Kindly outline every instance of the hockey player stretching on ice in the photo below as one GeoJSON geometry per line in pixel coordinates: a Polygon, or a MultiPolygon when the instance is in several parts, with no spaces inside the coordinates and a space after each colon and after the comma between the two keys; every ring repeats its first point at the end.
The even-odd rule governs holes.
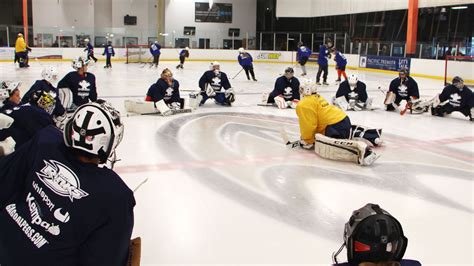
{"type": "Polygon", "coordinates": [[[316,154],[324,158],[336,160],[356,162],[361,165],[371,165],[379,156],[372,151],[367,142],[352,139],[357,137],[369,140],[372,144],[376,145],[381,142],[380,138],[381,130],[369,129],[358,126],[352,126],[349,118],[343,111],[327,102],[323,97],[316,93],[316,86],[303,86],[303,92],[305,95],[296,107],[296,111],[299,121],[301,136],[300,145],[306,149],[315,149],[316,154]]]}
{"type": "Polygon", "coordinates": [[[464,80],[460,77],[457,76],[453,78],[452,83],[443,89],[442,93],[435,97],[433,105],[431,111],[432,115],[439,116],[444,116],[445,114],[449,114],[455,111],[460,112],[464,115],[470,118],[470,121],[474,121],[474,94],[468,87],[464,85],[464,80]]]}
{"type": "Polygon", "coordinates": [[[63,133],[52,125],[40,130],[33,138],[12,154],[0,160],[0,227],[3,231],[0,235],[0,260],[3,265],[36,265],[40,266],[53,265],[71,266],[76,265],[95,265],[126,266],[134,220],[133,210],[135,203],[133,193],[116,173],[112,169],[97,167],[102,163],[114,152],[123,135],[123,125],[120,120],[120,114],[109,104],[100,101],[80,106],[67,124],[63,133]]]}
{"type": "Polygon", "coordinates": [[[351,110],[358,111],[366,109],[366,110],[370,110],[372,106],[372,98],[368,97],[365,83],[359,80],[356,74],[351,74],[348,79],[341,83],[340,84],[335,97],[333,101],[335,105],[344,111],[351,110]]]}
{"type": "Polygon", "coordinates": [[[307,75],[306,68],[305,66],[309,58],[309,57],[312,53],[311,49],[303,45],[303,42],[299,42],[298,45],[298,49],[296,57],[297,62],[300,64],[303,74],[302,72],[302,76],[303,76],[307,75]]]}
{"type": "Polygon", "coordinates": [[[96,81],[94,74],[87,72],[87,69],[89,61],[82,57],[78,57],[73,60],[72,66],[76,71],[69,72],[63,79],[59,81],[58,86],[61,102],[66,110],[74,110],[78,107],[91,101],[93,102],[97,100],[96,81]]]}
{"type": "Polygon", "coordinates": [[[411,109],[412,102],[419,98],[419,93],[418,86],[415,80],[409,76],[408,70],[406,68],[402,68],[399,72],[399,77],[395,78],[390,84],[385,103],[387,111],[394,111],[396,105],[397,109],[400,105],[400,103],[403,99],[407,102],[405,110],[400,112],[404,112],[408,109],[411,109]]]}
{"type": "Polygon", "coordinates": [[[158,110],[161,114],[166,115],[172,111],[170,110],[182,109],[184,106],[184,99],[180,98],[179,87],[179,82],[173,78],[172,72],[166,67],[161,74],[160,79],[150,87],[147,93],[145,101],[154,102],[158,110]]]}
{"type": "Polygon", "coordinates": [[[181,69],[185,68],[183,66],[185,62],[186,58],[190,57],[189,56],[189,47],[185,47],[185,49],[181,50],[181,53],[180,51],[179,56],[180,64],[176,66],[176,69],[182,68],[181,69]]]}
{"type": "Polygon", "coordinates": [[[213,62],[211,65],[211,69],[205,72],[202,76],[199,81],[200,93],[190,93],[190,103],[191,107],[195,108],[199,105],[203,104],[210,98],[214,98],[216,104],[224,105],[225,106],[230,106],[235,100],[234,90],[231,87],[231,85],[227,77],[226,73],[220,71],[220,66],[218,62],[213,62]]]}
{"type": "Polygon", "coordinates": [[[248,80],[250,80],[250,79],[249,72],[251,76],[253,81],[257,81],[255,77],[253,65],[253,59],[250,53],[246,52],[244,48],[240,47],[239,50],[238,61],[240,65],[244,70],[246,74],[248,80]]]}
{"type": "Polygon", "coordinates": [[[262,97],[263,102],[269,104],[274,104],[280,109],[285,109],[289,107],[294,109],[298,103],[300,99],[300,83],[298,79],[294,75],[294,69],[290,67],[285,69],[285,74],[277,79],[275,83],[273,91],[270,94],[264,93],[262,97]]]}

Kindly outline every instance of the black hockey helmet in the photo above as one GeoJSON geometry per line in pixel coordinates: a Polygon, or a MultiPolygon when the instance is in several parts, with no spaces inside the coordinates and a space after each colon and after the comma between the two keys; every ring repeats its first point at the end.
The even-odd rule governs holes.
{"type": "Polygon", "coordinates": [[[285,74],[289,73],[294,74],[294,70],[293,67],[287,67],[285,70],[285,74]]]}
{"type": "Polygon", "coordinates": [[[457,76],[455,76],[452,81],[452,85],[453,85],[459,89],[462,89],[464,86],[464,81],[461,77],[457,76]]]}
{"type": "Polygon", "coordinates": [[[401,67],[399,71],[399,75],[405,75],[406,78],[409,74],[408,68],[404,67],[401,67]]]}
{"type": "Polygon", "coordinates": [[[31,94],[29,98],[29,103],[33,105],[35,105],[43,109],[50,114],[52,114],[56,104],[56,93],[53,91],[37,90],[32,93],[31,94]]]}
{"type": "Polygon", "coordinates": [[[303,46],[304,45],[302,41],[299,41],[297,45],[299,47],[303,46]]]}
{"type": "Polygon", "coordinates": [[[398,220],[377,205],[369,203],[363,207],[354,211],[348,222],[345,224],[344,237],[344,243],[339,250],[333,257],[334,261],[337,263],[336,257],[341,252],[343,247],[346,245],[348,262],[352,265],[357,265],[362,262],[374,262],[401,261],[406,250],[407,246],[408,240],[404,235],[401,225],[398,220]]]}

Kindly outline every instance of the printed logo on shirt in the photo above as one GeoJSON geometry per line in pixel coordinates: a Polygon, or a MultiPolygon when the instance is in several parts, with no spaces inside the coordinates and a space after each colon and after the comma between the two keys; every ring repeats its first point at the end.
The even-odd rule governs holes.
{"type": "Polygon", "coordinates": [[[88,193],[80,189],[80,183],[78,178],[75,173],[66,166],[59,162],[53,160],[47,161],[44,160],[45,166],[41,171],[36,173],[39,179],[49,188],[55,193],[60,196],[67,197],[73,202],[74,199],[80,199],[85,197],[89,195],[88,193]]]}
{"type": "Polygon", "coordinates": [[[408,95],[408,90],[407,92],[408,88],[407,89],[406,85],[402,84],[398,87],[399,95],[399,96],[403,97],[407,97],[408,95]]]}
{"type": "Polygon", "coordinates": [[[358,98],[358,93],[357,93],[353,91],[348,94],[349,98],[349,100],[357,100],[358,98]]]}
{"type": "Polygon", "coordinates": [[[172,87],[168,87],[166,90],[166,96],[167,96],[171,97],[174,90],[172,87]]]}
{"type": "Polygon", "coordinates": [[[54,224],[55,223],[49,223],[43,220],[40,213],[41,213],[41,209],[40,208],[36,202],[35,198],[31,195],[31,192],[29,192],[26,198],[26,202],[28,205],[30,211],[31,217],[31,223],[34,224],[38,225],[43,228],[49,233],[55,236],[59,235],[60,234],[60,230],[59,226],[54,224]]]}
{"type": "Polygon", "coordinates": [[[87,80],[83,80],[79,82],[80,89],[79,87],[78,90],[78,96],[84,98],[88,97],[89,95],[90,90],[89,87],[91,85],[87,80]]]}
{"type": "Polygon", "coordinates": [[[286,87],[284,93],[284,98],[292,98],[292,88],[290,87],[286,87]]]}
{"type": "Polygon", "coordinates": [[[210,84],[212,88],[213,86],[214,90],[220,90],[221,88],[221,79],[219,77],[215,77],[212,79],[212,83],[210,84]]]}
{"type": "Polygon", "coordinates": [[[455,93],[450,95],[449,103],[453,106],[455,107],[459,107],[461,104],[461,96],[459,94],[455,93]]]}
{"type": "Polygon", "coordinates": [[[40,248],[44,245],[49,243],[40,233],[35,231],[23,217],[19,215],[16,208],[16,204],[10,204],[5,207],[5,208],[7,212],[10,216],[17,224],[24,233],[37,248],[40,248]]]}

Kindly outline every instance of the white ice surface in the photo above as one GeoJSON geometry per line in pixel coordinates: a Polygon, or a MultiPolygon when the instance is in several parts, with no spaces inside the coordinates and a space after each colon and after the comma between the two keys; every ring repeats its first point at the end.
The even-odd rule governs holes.
{"type": "MultiPolygon", "coordinates": [[[[149,180],[136,193],[134,236],[142,236],[142,265],[239,265],[282,264],[330,265],[332,252],[338,249],[342,242],[343,228],[352,211],[370,202],[379,204],[399,219],[409,240],[406,257],[421,260],[424,265],[474,265],[473,252],[474,129],[473,124],[461,115],[441,118],[426,114],[401,116],[397,113],[382,111],[349,113],[352,123],[383,128],[385,146],[376,149],[383,155],[371,168],[325,160],[310,152],[285,148],[278,133],[280,128],[285,128],[293,139],[299,138],[295,110],[280,110],[270,107],[258,107],[262,92],[270,92],[276,79],[286,66],[281,64],[255,64],[257,82],[247,81],[243,72],[231,82],[237,93],[235,105],[231,108],[217,106],[211,101],[191,114],[182,114],[169,117],[149,116],[124,116],[125,136],[117,151],[121,159],[115,169],[132,189],[145,178],[149,180]]],[[[186,62],[183,71],[175,71],[176,62],[162,62],[157,70],[135,64],[113,63],[113,69],[105,70],[102,61],[89,69],[96,75],[99,97],[109,100],[122,111],[124,99],[143,98],[149,86],[156,81],[163,67],[171,68],[182,89],[195,89],[200,75],[209,68],[206,62],[186,62]]],[[[30,69],[17,69],[10,63],[0,63],[0,79],[21,80],[23,93],[40,77],[41,64],[33,61],[30,69]]],[[[384,96],[376,87],[386,88],[393,77],[386,74],[350,70],[367,83],[369,94],[381,107],[384,96]]],[[[442,81],[417,78],[421,95],[427,98],[442,90],[442,81]]],[[[239,70],[238,63],[222,63],[221,68],[231,79],[239,70]]],[[[41,63],[58,66],[61,77],[72,69],[69,63],[41,63]]],[[[328,100],[335,94],[336,85],[330,85],[319,90],[328,100]]],[[[308,65],[309,77],[315,79],[316,65],[308,65]]],[[[334,69],[330,69],[328,81],[332,84],[336,78],[334,69]]],[[[345,258],[345,250],[340,259],[345,258]]]]}

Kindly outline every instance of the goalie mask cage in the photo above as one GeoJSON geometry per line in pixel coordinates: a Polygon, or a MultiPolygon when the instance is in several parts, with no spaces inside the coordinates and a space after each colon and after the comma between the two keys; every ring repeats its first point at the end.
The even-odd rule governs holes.
{"type": "Polygon", "coordinates": [[[150,63],[153,61],[153,57],[149,51],[150,47],[149,45],[128,45],[126,48],[126,62],[127,64],[132,63],[150,63]]]}
{"type": "Polygon", "coordinates": [[[464,79],[464,84],[472,89],[474,86],[474,56],[446,56],[445,61],[445,66],[444,81],[445,85],[450,84],[454,76],[459,76],[464,79]],[[468,77],[465,74],[458,73],[457,74],[459,67],[453,67],[455,62],[466,62],[462,64],[463,73],[466,73],[467,69],[468,77]]]}

